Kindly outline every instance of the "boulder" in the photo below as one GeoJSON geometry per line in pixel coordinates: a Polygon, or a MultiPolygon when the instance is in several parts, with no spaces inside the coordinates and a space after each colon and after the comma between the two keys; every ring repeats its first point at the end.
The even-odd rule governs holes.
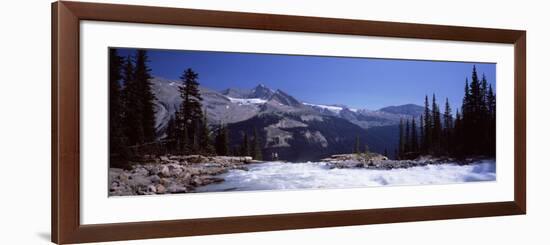
{"type": "Polygon", "coordinates": [[[149,177],[150,181],[153,183],[158,183],[162,180],[161,179],[158,175],[153,175],[149,177]]]}
{"type": "Polygon", "coordinates": [[[159,184],[157,184],[156,186],[155,184],[156,193],[158,194],[162,194],[166,193],[166,189],[163,185],[159,184]]]}
{"type": "Polygon", "coordinates": [[[186,187],[174,184],[168,186],[167,191],[170,193],[187,193],[188,191],[186,187]]]}
{"type": "Polygon", "coordinates": [[[162,166],[160,171],[160,175],[164,177],[170,177],[171,175],[169,167],[165,165],[166,166],[162,166]]]}

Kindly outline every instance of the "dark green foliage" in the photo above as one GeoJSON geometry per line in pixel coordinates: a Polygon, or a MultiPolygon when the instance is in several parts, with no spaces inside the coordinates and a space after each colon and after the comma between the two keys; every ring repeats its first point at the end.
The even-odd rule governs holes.
{"type": "Polygon", "coordinates": [[[199,91],[198,74],[189,68],[184,71],[180,78],[182,82],[182,85],[178,87],[182,101],[178,109],[175,114],[176,129],[178,150],[180,154],[195,154],[199,153],[208,154],[214,151],[210,144],[208,124],[205,113],[203,116],[202,106],[201,102],[202,98],[199,91]]]}
{"type": "Polygon", "coordinates": [[[128,140],[128,144],[131,145],[142,144],[144,141],[144,133],[142,125],[142,117],[140,105],[141,104],[140,100],[140,88],[135,79],[135,69],[132,57],[128,56],[125,60],[123,68],[122,78],[124,86],[123,94],[124,100],[123,107],[124,105],[124,130],[128,140]]]}
{"type": "Polygon", "coordinates": [[[410,152],[412,150],[411,147],[412,139],[411,141],[411,136],[410,123],[408,119],[406,121],[405,127],[405,131],[404,152],[406,153],[410,152]]]}
{"type": "Polygon", "coordinates": [[[445,106],[445,110],[443,118],[444,118],[444,122],[442,136],[443,136],[442,141],[444,151],[445,150],[444,154],[450,154],[452,150],[453,140],[452,129],[453,131],[453,120],[451,108],[447,97],[446,99],[445,106]]]}
{"type": "Polygon", "coordinates": [[[208,155],[214,153],[214,149],[211,144],[210,135],[210,131],[208,127],[208,122],[206,112],[206,110],[201,121],[200,122],[199,138],[199,151],[204,154],[208,155]]]}
{"type": "Polygon", "coordinates": [[[404,157],[405,151],[405,136],[403,119],[400,120],[399,129],[399,142],[398,147],[397,149],[398,153],[396,157],[397,159],[401,159],[403,155],[404,157]]]}
{"type": "Polygon", "coordinates": [[[110,49],[109,52],[109,135],[109,160],[112,167],[129,168],[128,162],[129,158],[129,151],[127,147],[127,141],[123,129],[123,118],[122,91],[120,84],[122,77],[123,58],[119,56],[116,49],[110,49]]]}
{"type": "Polygon", "coordinates": [[[419,151],[418,138],[417,131],[417,127],[415,118],[412,118],[411,129],[410,128],[411,132],[410,143],[409,142],[411,152],[417,152],[419,151]]]}
{"type": "Polygon", "coordinates": [[[248,134],[245,132],[244,132],[242,141],[240,151],[240,155],[243,156],[250,156],[250,148],[248,134]]]}
{"type": "Polygon", "coordinates": [[[177,151],[179,146],[178,145],[177,141],[178,137],[177,133],[178,133],[176,126],[176,120],[174,115],[172,116],[171,116],[168,122],[166,129],[166,136],[165,140],[166,144],[166,151],[170,153],[176,152],[177,151]]]}
{"type": "Polygon", "coordinates": [[[220,123],[215,140],[215,146],[216,154],[218,155],[225,156],[229,155],[229,135],[227,127],[224,124],[220,123]]]}
{"type": "Polygon", "coordinates": [[[123,103],[119,103],[123,106],[123,118],[124,132],[128,140],[128,144],[134,146],[148,142],[152,142],[156,140],[155,125],[155,118],[154,103],[156,99],[152,91],[151,84],[149,80],[151,78],[150,71],[147,64],[148,60],[146,51],[142,50],[138,50],[134,61],[131,56],[127,57],[122,67],[122,79],[124,86],[122,93],[123,103]]]}
{"type": "Polygon", "coordinates": [[[426,151],[425,145],[426,147],[425,140],[425,135],[424,131],[425,129],[423,115],[421,115],[419,120],[420,126],[419,125],[420,130],[419,141],[419,145],[418,149],[419,153],[425,153],[426,151]]]}
{"type": "Polygon", "coordinates": [[[442,125],[441,122],[441,117],[439,107],[436,101],[436,97],[434,93],[432,99],[432,122],[433,124],[430,130],[431,134],[431,153],[435,155],[437,155],[441,154],[442,149],[441,142],[442,141],[441,136],[442,125]]]}
{"type": "Polygon", "coordinates": [[[425,98],[424,123],[424,132],[422,145],[423,151],[424,154],[428,153],[429,149],[431,148],[432,130],[432,116],[428,99],[428,97],[426,94],[425,98]]]}
{"type": "MultiPolygon", "coordinates": [[[[496,145],[496,98],[491,85],[489,85],[484,74],[479,80],[475,66],[474,65],[471,77],[471,83],[466,79],[462,109],[462,114],[458,110],[454,119],[453,118],[450,105],[447,98],[445,102],[445,110],[443,116],[443,124],[441,121],[441,115],[435,94],[432,97],[431,109],[428,100],[428,96],[425,97],[425,107],[424,114],[421,118],[420,132],[421,146],[418,152],[422,154],[430,154],[438,156],[445,155],[461,158],[468,156],[477,155],[494,156],[496,145]]],[[[404,154],[409,150],[412,152],[416,152],[413,141],[410,142],[411,147],[403,146],[403,138],[408,136],[408,128],[403,136],[403,121],[401,121],[400,128],[398,157],[405,158],[414,154],[404,154]]],[[[412,133],[414,133],[416,126],[412,125],[412,133]]]]}
{"type": "Polygon", "coordinates": [[[262,152],[261,145],[258,132],[257,131],[256,126],[254,129],[252,142],[251,145],[251,151],[252,155],[255,160],[262,160],[262,152]]]}
{"type": "Polygon", "coordinates": [[[150,74],[151,69],[147,66],[148,58],[146,50],[137,49],[136,58],[135,73],[134,77],[138,90],[139,99],[137,104],[134,104],[141,108],[139,108],[141,115],[141,125],[143,132],[143,138],[144,142],[151,142],[155,141],[156,137],[155,126],[155,116],[154,103],[156,99],[154,94],[152,90],[152,85],[150,81],[152,77],[150,74]]]}
{"type": "Polygon", "coordinates": [[[231,132],[229,139],[231,148],[241,149],[243,134],[237,132],[248,132],[249,138],[251,138],[253,128],[257,126],[259,138],[265,147],[261,149],[265,160],[271,160],[272,153],[278,153],[278,159],[288,161],[298,162],[299,161],[317,161],[335,154],[349,153],[354,150],[355,137],[359,135],[361,154],[364,149],[364,144],[368,144],[371,152],[375,152],[382,153],[387,146],[389,153],[393,155],[393,150],[396,145],[397,127],[394,125],[379,127],[374,127],[366,130],[342,118],[329,116],[323,118],[323,120],[303,121],[299,115],[295,115],[287,114],[283,115],[269,114],[261,114],[246,120],[228,125],[231,132]],[[287,141],[292,147],[280,147],[275,144],[275,138],[268,138],[267,130],[259,130],[277,123],[283,118],[286,118],[309,124],[307,128],[298,127],[282,129],[290,134],[293,137],[287,141]],[[327,140],[325,148],[319,143],[315,144],[304,136],[307,131],[312,132],[318,131],[327,140]]]}

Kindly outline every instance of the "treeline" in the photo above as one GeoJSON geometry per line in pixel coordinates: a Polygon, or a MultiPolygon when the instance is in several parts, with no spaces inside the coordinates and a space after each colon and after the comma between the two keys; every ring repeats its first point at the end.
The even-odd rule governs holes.
{"type": "Polygon", "coordinates": [[[454,117],[447,98],[444,111],[442,115],[434,93],[430,103],[428,96],[425,97],[424,112],[417,123],[415,118],[401,120],[399,127],[399,143],[395,154],[397,159],[412,159],[420,155],[451,156],[459,158],[475,155],[495,156],[496,147],[496,97],[492,87],[487,81],[484,74],[480,80],[474,65],[471,77],[471,83],[467,78],[465,83],[464,94],[461,110],[457,110],[454,117]]]}
{"type": "Polygon", "coordinates": [[[112,166],[127,167],[128,160],[144,154],[169,154],[187,155],[191,154],[216,155],[251,156],[258,161],[262,159],[260,139],[255,128],[251,138],[245,131],[243,135],[243,140],[237,148],[231,149],[229,141],[229,130],[226,124],[221,123],[211,131],[207,118],[207,112],[202,109],[202,97],[199,89],[198,74],[191,69],[186,69],[180,77],[182,84],[178,89],[182,101],[168,121],[164,137],[156,136],[154,103],[156,99],[152,89],[150,69],[148,65],[148,58],[146,50],[137,50],[134,56],[120,57],[116,49],[110,49],[109,68],[110,100],[109,104],[110,122],[110,159],[112,166]]]}
{"type": "Polygon", "coordinates": [[[154,102],[156,99],[151,87],[150,78],[151,78],[150,69],[147,64],[148,58],[146,51],[142,50],[137,50],[134,56],[122,57],[118,55],[117,49],[109,49],[109,131],[110,133],[109,140],[110,161],[114,166],[125,167],[128,159],[133,156],[132,147],[155,141],[156,137],[155,124],[155,117],[154,102]]]}
{"type": "Polygon", "coordinates": [[[180,78],[182,85],[178,87],[182,101],[179,107],[171,117],[167,125],[166,136],[163,140],[166,153],[182,155],[196,154],[207,155],[234,156],[251,156],[258,161],[262,159],[259,136],[255,128],[253,137],[249,137],[247,132],[240,132],[244,135],[239,147],[231,149],[230,144],[230,135],[229,128],[221,122],[212,131],[210,129],[207,117],[207,111],[202,109],[202,98],[199,88],[200,83],[198,81],[199,75],[188,67],[183,73],[180,78]]]}

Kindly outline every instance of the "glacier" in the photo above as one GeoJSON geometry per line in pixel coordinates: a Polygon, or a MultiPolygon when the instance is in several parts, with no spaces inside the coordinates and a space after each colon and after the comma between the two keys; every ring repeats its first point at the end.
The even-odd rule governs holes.
{"type": "Polygon", "coordinates": [[[264,104],[268,101],[267,100],[259,98],[235,98],[227,96],[226,96],[232,103],[245,104],[264,104]]]}
{"type": "Polygon", "coordinates": [[[311,189],[328,188],[348,188],[405,185],[447,184],[482,181],[496,181],[496,168],[495,159],[481,161],[468,165],[450,164],[428,165],[419,167],[385,170],[377,170],[360,168],[346,169],[330,169],[326,163],[320,162],[287,163],[283,162],[269,162],[249,165],[248,171],[242,170],[233,170],[219,176],[225,179],[225,182],[198,187],[195,192],[247,191],[271,190],[311,189]]]}

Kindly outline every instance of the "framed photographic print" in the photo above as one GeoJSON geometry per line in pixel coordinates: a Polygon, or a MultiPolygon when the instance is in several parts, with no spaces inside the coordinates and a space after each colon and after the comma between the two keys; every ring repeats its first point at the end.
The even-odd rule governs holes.
{"type": "Polygon", "coordinates": [[[61,1],[52,4],[52,240],[57,243],[74,243],[354,225],[522,214],[526,212],[525,185],[525,133],[526,31],[309,17],[74,2],[61,1]]]}

